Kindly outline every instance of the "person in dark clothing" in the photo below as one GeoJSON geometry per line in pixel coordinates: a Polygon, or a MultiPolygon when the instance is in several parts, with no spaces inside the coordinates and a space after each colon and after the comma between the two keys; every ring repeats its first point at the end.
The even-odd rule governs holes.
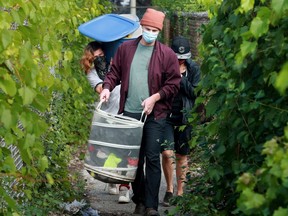
{"type": "Polygon", "coordinates": [[[186,179],[186,175],[188,167],[187,157],[190,150],[188,141],[191,139],[191,125],[186,125],[189,114],[195,102],[196,96],[194,89],[198,84],[200,80],[200,68],[191,58],[191,54],[189,42],[185,37],[177,36],[172,41],[171,47],[176,54],[178,59],[181,77],[180,90],[174,99],[172,106],[172,112],[167,118],[167,124],[165,128],[165,143],[161,146],[162,156],[162,164],[167,186],[165,195],[163,201],[163,206],[170,206],[169,200],[173,197],[174,190],[173,185],[173,170],[174,172],[173,164],[176,164],[177,189],[176,194],[178,196],[182,196],[183,192],[183,185],[186,179]],[[173,155],[175,150],[175,156],[173,155]],[[176,161],[174,162],[174,157],[176,161]]]}
{"type": "Polygon", "coordinates": [[[172,49],[156,40],[159,33],[162,30],[165,14],[154,9],[148,8],[140,22],[144,34],[135,40],[122,43],[117,50],[113,60],[110,73],[107,74],[103,84],[103,90],[99,98],[105,101],[109,100],[110,92],[115,86],[121,82],[119,115],[121,113],[127,116],[140,119],[142,111],[148,116],[144,125],[137,172],[135,180],[132,184],[133,194],[132,200],[136,205],[134,214],[151,216],[158,215],[159,192],[161,177],[161,172],[160,155],[167,115],[171,112],[172,98],[176,95],[179,90],[181,77],[179,71],[177,58],[172,49]],[[145,173],[144,170],[144,160],[145,162],[145,173]]]}

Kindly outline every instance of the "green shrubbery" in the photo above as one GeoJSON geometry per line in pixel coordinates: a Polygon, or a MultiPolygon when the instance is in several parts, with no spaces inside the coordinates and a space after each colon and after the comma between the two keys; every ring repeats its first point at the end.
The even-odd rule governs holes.
{"type": "MultiPolygon", "coordinates": [[[[69,173],[68,168],[71,155],[75,149],[84,145],[88,135],[92,116],[91,105],[96,99],[80,67],[79,62],[84,47],[90,39],[79,34],[78,26],[83,23],[104,13],[108,13],[110,8],[108,3],[90,0],[64,1],[49,0],[45,1],[37,0],[28,1],[20,0],[12,0],[10,1],[1,1],[0,6],[1,25],[0,30],[0,140],[5,142],[5,146],[0,146],[0,190],[1,196],[0,200],[1,210],[0,214],[8,215],[13,212],[25,215],[43,215],[57,207],[60,202],[73,200],[79,196],[79,191],[73,189],[71,184],[76,177],[69,173]],[[17,147],[25,165],[18,171],[8,149],[11,144],[17,147]],[[8,176],[11,180],[16,179],[18,183],[12,187],[4,187],[8,176]],[[19,194],[23,191],[23,196],[17,199],[13,194],[19,194]]],[[[75,181],[79,188],[84,186],[75,181]]]]}
{"type": "Polygon", "coordinates": [[[287,88],[288,73],[287,66],[288,40],[288,5],[287,1],[262,0],[256,1],[244,1],[228,0],[223,2],[211,12],[211,20],[202,30],[203,41],[201,45],[203,79],[199,88],[202,96],[197,101],[206,103],[207,117],[212,117],[211,121],[195,128],[195,134],[193,142],[195,149],[201,156],[197,155],[206,166],[202,176],[191,179],[191,191],[178,207],[183,212],[187,212],[191,208],[194,215],[286,215],[288,199],[285,195],[287,191],[287,139],[288,105],[287,88]]]}

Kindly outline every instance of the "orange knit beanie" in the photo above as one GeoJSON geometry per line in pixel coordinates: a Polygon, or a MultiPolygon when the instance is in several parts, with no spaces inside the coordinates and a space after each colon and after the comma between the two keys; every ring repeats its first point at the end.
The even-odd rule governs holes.
{"type": "Polygon", "coordinates": [[[161,31],[163,27],[163,23],[165,16],[165,14],[163,12],[159,11],[149,8],[148,7],[142,18],[140,22],[141,25],[144,25],[153,27],[157,28],[161,31]]]}

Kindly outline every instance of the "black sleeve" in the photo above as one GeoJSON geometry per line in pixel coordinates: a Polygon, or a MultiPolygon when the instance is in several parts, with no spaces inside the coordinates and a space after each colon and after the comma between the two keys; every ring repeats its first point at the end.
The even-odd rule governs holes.
{"type": "Polygon", "coordinates": [[[195,62],[191,62],[188,67],[187,66],[188,72],[187,77],[185,76],[182,77],[180,84],[180,89],[181,93],[185,95],[188,99],[192,99],[196,97],[194,90],[195,88],[198,84],[200,80],[200,68],[195,62]]]}

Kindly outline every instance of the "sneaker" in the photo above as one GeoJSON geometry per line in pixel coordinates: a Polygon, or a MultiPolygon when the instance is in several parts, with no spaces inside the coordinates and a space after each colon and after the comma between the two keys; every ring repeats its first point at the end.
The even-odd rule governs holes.
{"type": "Polygon", "coordinates": [[[171,192],[166,192],[164,197],[163,201],[162,205],[163,203],[163,206],[168,207],[170,206],[170,201],[172,197],[173,199],[173,193],[171,192]]]}
{"type": "Polygon", "coordinates": [[[157,210],[156,210],[152,208],[147,208],[145,212],[145,216],[160,216],[157,210]]]}
{"type": "Polygon", "coordinates": [[[142,203],[138,203],[137,205],[136,203],[135,211],[134,209],[133,215],[139,215],[143,216],[145,213],[145,207],[142,203]]]}
{"type": "Polygon", "coordinates": [[[128,186],[124,185],[120,185],[119,190],[119,198],[118,203],[129,203],[130,201],[130,195],[129,186],[127,185],[128,186]]]}
{"type": "Polygon", "coordinates": [[[110,195],[114,195],[118,194],[117,188],[116,184],[110,184],[109,182],[108,187],[108,191],[110,195]]]}

